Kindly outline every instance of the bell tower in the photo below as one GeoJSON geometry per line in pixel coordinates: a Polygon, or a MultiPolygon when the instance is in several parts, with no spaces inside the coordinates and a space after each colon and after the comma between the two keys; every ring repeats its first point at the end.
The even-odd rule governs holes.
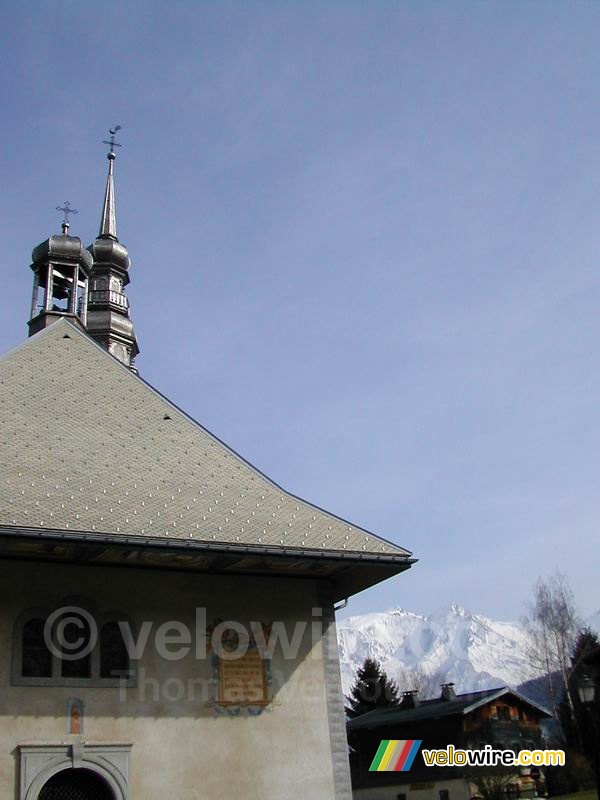
{"type": "Polygon", "coordinates": [[[78,213],[66,201],[64,207],[56,207],[65,214],[62,226],[62,234],[55,234],[40,244],[33,250],[31,268],[34,274],[30,319],[28,323],[30,336],[47,327],[58,319],[65,317],[70,319],[84,329],[86,325],[88,294],[88,282],[92,266],[92,257],[84,247],[79,237],[69,235],[69,215],[78,213]]]}
{"type": "Polygon", "coordinates": [[[114,140],[120,125],[110,130],[111,139],[105,142],[110,148],[107,156],[109,164],[99,235],[88,249],[93,260],[91,274],[86,328],[90,336],[128,367],[134,369],[134,360],[139,352],[136,335],[129,313],[129,302],[123,290],[130,281],[129,272],[131,264],[127,248],[118,240],[116,232],[116,218],[114,178],[115,147],[122,146],[114,140]]]}

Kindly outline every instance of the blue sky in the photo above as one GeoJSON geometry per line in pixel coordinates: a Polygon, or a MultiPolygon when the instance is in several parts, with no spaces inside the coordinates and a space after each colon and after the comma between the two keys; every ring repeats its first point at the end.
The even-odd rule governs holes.
{"type": "Polygon", "coordinates": [[[413,550],[420,561],[410,572],[351,600],[349,614],[400,606],[424,613],[451,602],[504,619],[520,616],[535,578],[559,568],[567,574],[586,615],[600,607],[596,581],[599,566],[600,340],[600,4],[588,2],[260,2],[82,3],[78,2],[3,3],[0,11],[4,94],[1,207],[3,298],[0,351],[25,338],[31,283],[31,247],[60,228],[55,206],[67,199],[79,210],[71,231],[91,242],[97,231],[106,167],[104,140],[109,125],[122,124],[116,172],[118,232],[133,260],[129,293],[142,352],[137,365],[144,377],[284,487],[413,550]]]}

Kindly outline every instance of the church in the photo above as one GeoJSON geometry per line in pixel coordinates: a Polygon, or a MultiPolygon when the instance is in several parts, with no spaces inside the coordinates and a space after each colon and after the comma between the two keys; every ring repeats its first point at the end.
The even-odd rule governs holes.
{"type": "Polygon", "coordinates": [[[33,249],[33,286],[27,340],[0,358],[0,797],[13,800],[277,800],[297,798],[348,800],[352,797],[335,627],[335,611],[348,597],[410,568],[414,561],[409,551],[312,504],[281,488],[143,380],[134,363],[140,351],[125,291],[130,279],[130,253],[117,236],[114,177],[116,143],[112,136],[99,235],[89,247],[70,231],[68,204],[62,230],[33,249]]]}

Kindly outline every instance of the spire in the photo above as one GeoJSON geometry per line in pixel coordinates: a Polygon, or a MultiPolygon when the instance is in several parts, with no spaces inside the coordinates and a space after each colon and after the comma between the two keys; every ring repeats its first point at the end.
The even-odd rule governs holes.
{"type": "Polygon", "coordinates": [[[116,223],[115,200],[114,188],[113,167],[115,155],[112,151],[108,154],[109,164],[109,168],[102,211],[99,237],[117,239],[116,230],[116,223]]]}
{"type": "Polygon", "coordinates": [[[99,238],[111,238],[117,240],[116,229],[116,213],[114,183],[114,163],[116,156],[114,149],[116,147],[121,147],[121,145],[115,141],[115,135],[122,127],[118,125],[113,129],[109,130],[111,136],[110,140],[104,140],[103,143],[109,145],[110,150],[107,156],[109,163],[109,167],[102,211],[99,238]]]}
{"type": "Polygon", "coordinates": [[[133,325],[129,313],[129,303],[124,291],[129,282],[130,259],[127,248],[117,239],[116,232],[114,179],[113,171],[115,156],[114,148],[122,146],[115,141],[115,135],[122,126],[115,126],[110,132],[110,140],[103,142],[111,147],[108,154],[109,168],[103,205],[99,235],[89,248],[93,261],[90,282],[87,323],[86,327],[90,336],[126,365],[134,369],[134,359],[140,353],[133,325]]]}

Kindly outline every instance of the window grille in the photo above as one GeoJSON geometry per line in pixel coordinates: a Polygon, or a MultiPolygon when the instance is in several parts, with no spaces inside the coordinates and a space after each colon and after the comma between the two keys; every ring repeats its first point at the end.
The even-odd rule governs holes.
{"type": "Polygon", "coordinates": [[[44,786],[39,795],[39,800],[115,800],[113,793],[104,780],[89,770],[83,769],[69,769],[60,772],[53,776],[44,786]]]}

